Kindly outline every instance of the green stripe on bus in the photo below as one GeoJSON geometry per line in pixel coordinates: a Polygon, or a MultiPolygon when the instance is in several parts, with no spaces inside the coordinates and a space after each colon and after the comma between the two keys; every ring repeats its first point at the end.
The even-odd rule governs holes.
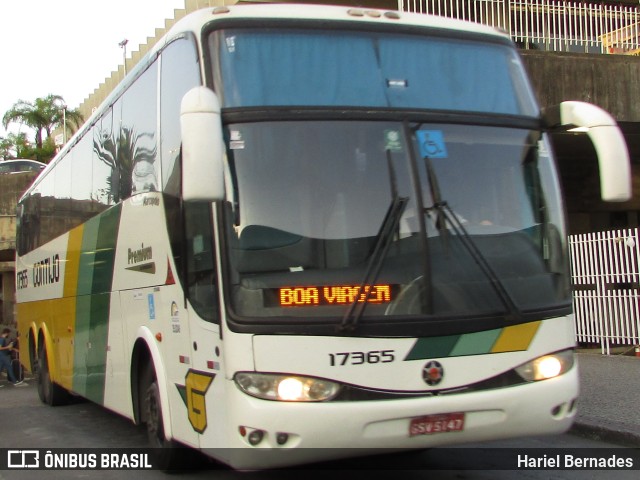
{"type": "Polygon", "coordinates": [[[97,403],[104,404],[105,378],[107,354],[107,336],[111,293],[91,295],[90,308],[89,346],[86,350],[86,372],[87,376],[85,386],[85,397],[97,403]]]}
{"type": "Polygon", "coordinates": [[[121,210],[121,206],[118,205],[104,212],[100,217],[100,221],[96,246],[92,293],[99,293],[111,291],[113,276],[115,256],[115,249],[117,241],[121,210]]]}
{"type": "Polygon", "coordinates": [[[90,310],[91,298],[90,294],[76,297],[76,316],[74,344],[73,390],[82,395],[86,395],[87,367],[87,351],[89,347],[90,310]]]}
{"type": "Polygon", "coordinates": [[[99,226],[101,217],[97,216],[87,221],[84,227],[79,265],[77,292],[77,296],[87,295],[92,293],[95,259],[95,255],[99,226]]]}
{"type": "Polygon", "coordinates": [[[484,354],[490,351],[501,333],[502,329],[496,329],[470,334],[462,335],[449,356],[460,356],[484,354]]]}
{"type": "Polygon", "coordinates": [[[450,353],[455,346],[461,335],[453,335],[451,336],[430,337],[418,339],[416,343],[405,359],[406,360],[414,360],[432,358],[437,358],[448,357],[450,353]]]}
{"type": "Polygon", "coordinates": [[[485,331],[456,335],[422,338],[418,339],[404,360],[418,360],[475,355],[513,351],[520,351],[528,349],[539,327],[541,322],[530,323],[485,331]]]}
{"type": "Polygon", "coordinates": [[[82,242],[82,250],[78,275],[78,285],[76,303],[76,311],[73,390],[98,404],[104,404],[104,390],[110,310],[111,289],[113,277],[116,245],[120,219],[121,208],[119,204],[85,223],[82,242]]]}

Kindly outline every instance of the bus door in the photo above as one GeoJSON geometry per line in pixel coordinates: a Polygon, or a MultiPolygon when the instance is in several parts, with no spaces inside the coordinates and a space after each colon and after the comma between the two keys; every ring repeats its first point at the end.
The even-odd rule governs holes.
{"type": "MultiPolygon", "coordinates": [[[[197,436],[182,418],[174,418],[174,411],[186,416],[184,387],[185,379],[191,363],[191,339],[187,311],[184,304],[184,296],[178,276],[179,267],[171,264],[170,240],[161,234],[167,219],[164,212],[162,195],[154,191],[135,196],[123,203],[116,262],[117,268],[114,289],[120,292],[121,313],[129,342],[128,351],[133,353],[134,343],[141,338],[148,346],[153,360],[152,367],[161,395],[168,400],[173,436],[188,445],[198,446],[197,436]]],[[[148,385],[141,385],[141,395],[146,395],[148,385]]],[[[168,225],[169,232],[176,225],[168,225]]]]}
{"type": "Polygon", "coordinates": [[[226,402],[224,400],[224,375],[222,367],[222,341],[220,331],[220,306],[218,298],[217,264],[215,248],[212,204],[205,202],[184,202],[184,206],[186,265],[185,284],[191,341],[191,362],[184,380],[189,427],[199,434],[201,446],[223,446],[222,438],[218,436],[224,429],[213,427],[223,421],[226,402]]]}

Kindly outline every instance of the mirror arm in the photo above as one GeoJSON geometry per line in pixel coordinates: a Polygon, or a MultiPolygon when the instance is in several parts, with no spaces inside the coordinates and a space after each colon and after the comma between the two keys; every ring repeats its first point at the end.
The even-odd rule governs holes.
{"type": "Polygon", "coordinates": [[[543,124],[548,130],[567,131],[574,129],[586,132],[593,144],[598,158],[600,178],[601,195],[602,201],[613,202],[621,202],[630,200],[632,195],[631,170],[629,155],[625,139],[615,120],[609,113],[598,107],[589,103],[574,101],[566,101],[559,105],[547,108],[543,113],[543,124]]]}

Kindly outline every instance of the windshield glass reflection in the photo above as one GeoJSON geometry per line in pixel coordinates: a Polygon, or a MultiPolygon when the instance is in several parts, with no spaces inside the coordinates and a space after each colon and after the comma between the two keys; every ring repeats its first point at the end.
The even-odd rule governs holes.
{"type": "Polygon", "coordinates": [[[438,124],[413,125],[409,137],[399,122],[316,122],[241,123],[229,126],[229,196],[227,220],[233,310],[242,317],[301,316],[343,318],[346,310],[358,302],[369,302],[362,318],[404,316],[504,315],[510,310],[504,298],[512,299],[518,311],[540,310],[569,301],[564,253],[564,227],[560,220],[557,188],[542,137],[527,130],[438,124]],[[384,226],[392,225],[387,246],[374,284],[363,283],[384,226]],[[457,222],[441,218],[434,204],[444,201],[457,222]],[[395,198],[404,200],[394,222],[385,222],[395,198]],[[435,198],[425,158],[430,153],[431,174],[437,177],[440,200],[435,198]],[[496,281],[506,290],[506,297],[495,288],[496,281]],[[412,161],[408,141],[417,155],[412,161]],[[453,228],[453,222],[463,226],[462,230],[453,228]]]}

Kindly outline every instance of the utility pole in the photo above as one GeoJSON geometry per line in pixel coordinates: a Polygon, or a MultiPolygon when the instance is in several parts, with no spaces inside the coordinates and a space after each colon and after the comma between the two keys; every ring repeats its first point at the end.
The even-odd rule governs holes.
{"type": "Polygon", "coordinates": [[[127,40],[126,38],[120,42],[119,43],[118,45],[123,49],[123,59],[124,69],[124,73],[125,77],[127,75],[126,56],[126,46],[128,42],[128,38],[127,40]]]}

